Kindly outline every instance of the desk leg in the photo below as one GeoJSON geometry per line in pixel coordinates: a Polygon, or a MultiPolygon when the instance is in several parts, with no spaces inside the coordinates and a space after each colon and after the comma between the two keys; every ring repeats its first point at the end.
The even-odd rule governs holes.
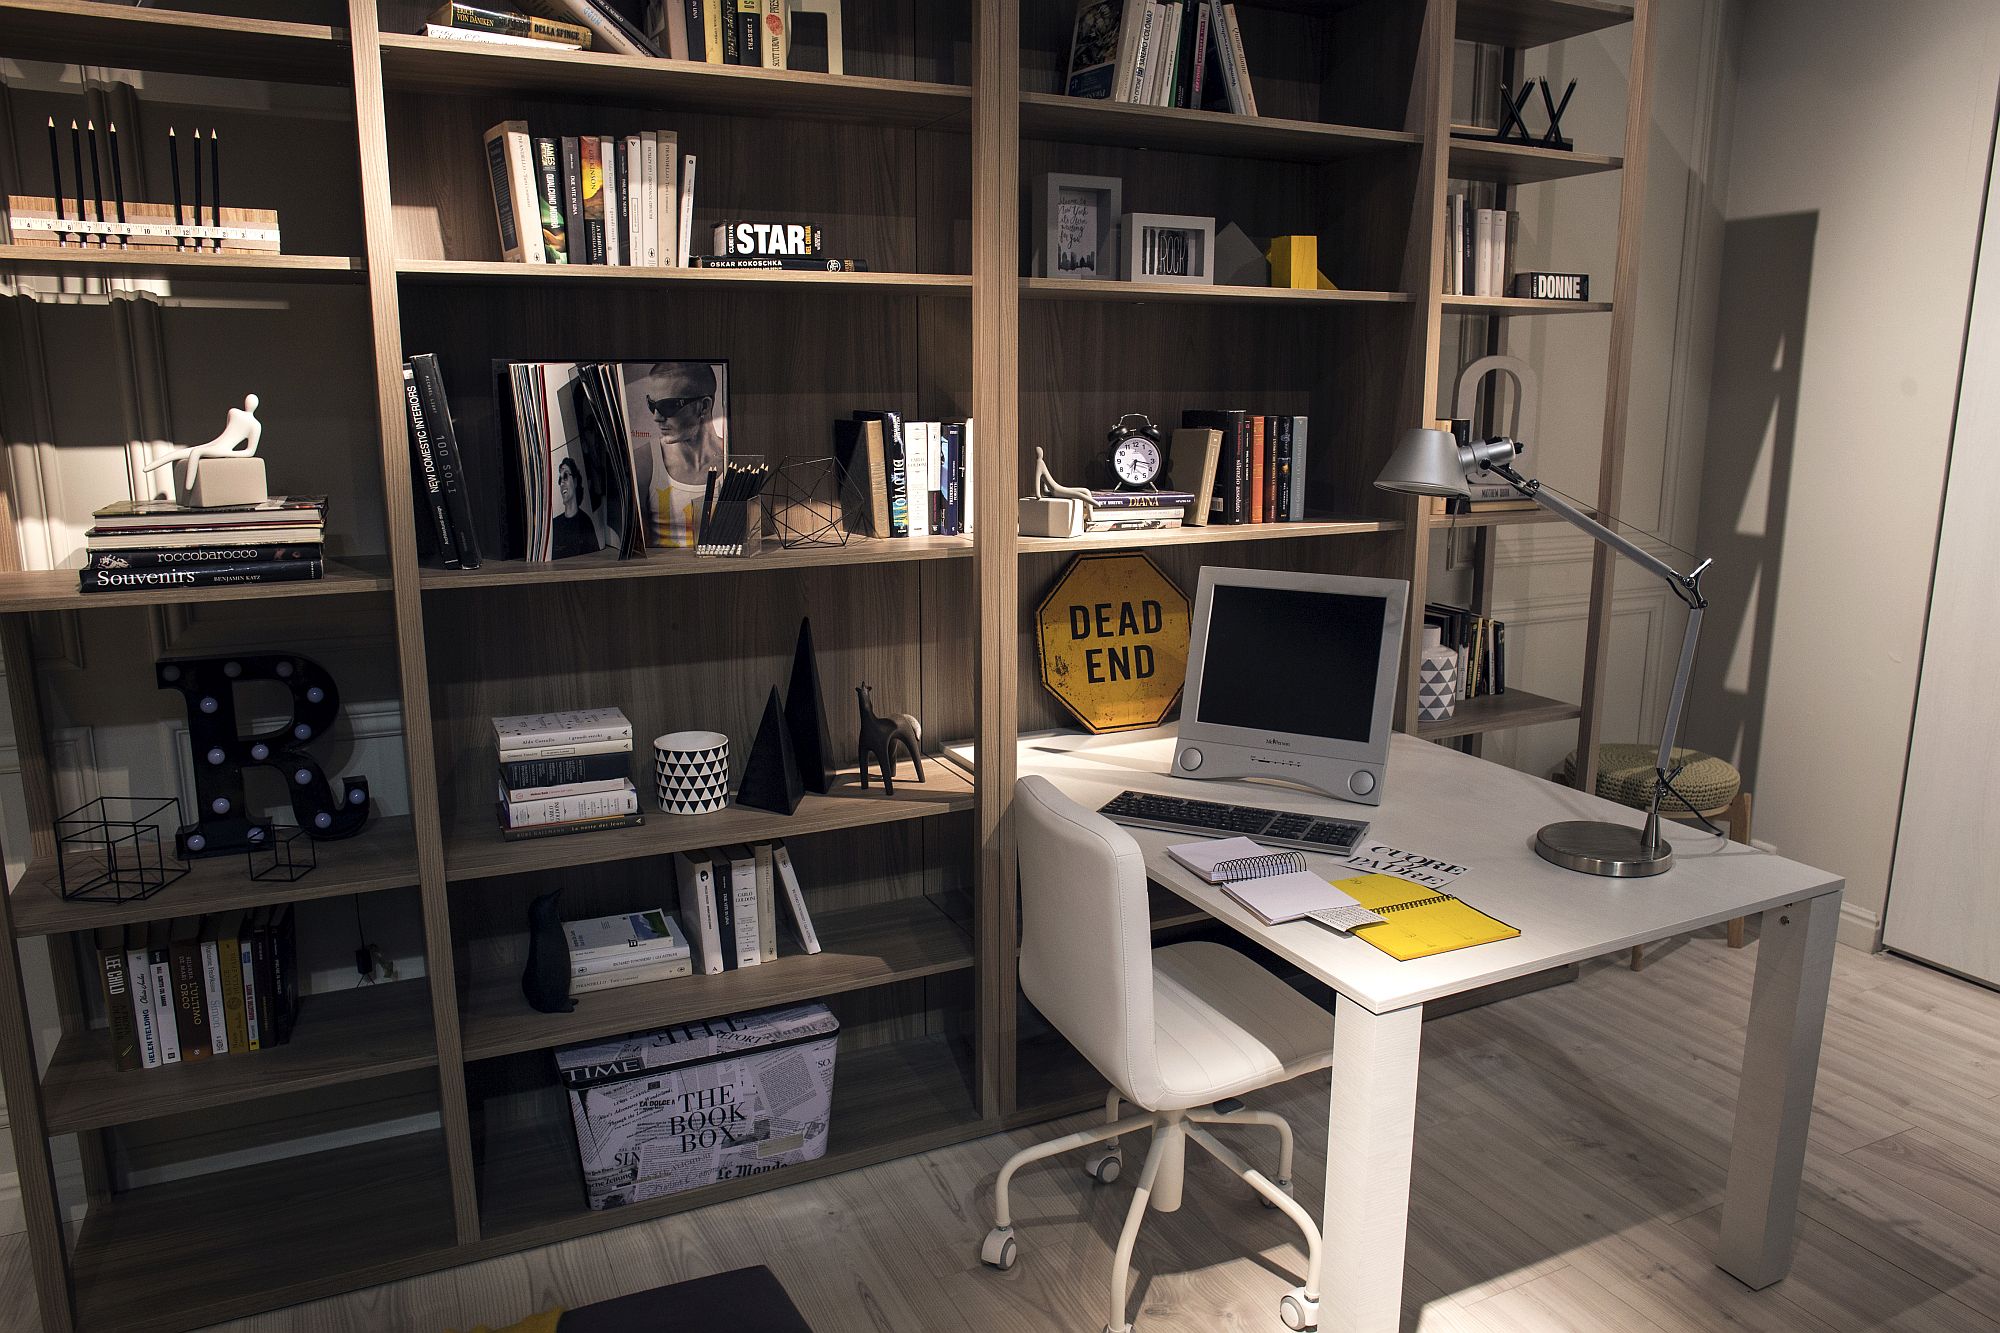
{"type": "Polygon", "coordinates": [[[1323,1225],[1326,1261],[1322,1285],[1320,1328],[1328,1333],[1395,1333],[1400,1323],[1422,1020],[1421,1005],[1378,1015],[1340,996],[1336,1008],[1323,1225]]]}
{"type": "Polygon", "coordinates": [[[1764,912],[1717,1255],[1718,1265],[1753,1289],[1763,1289],[1788,1274],[1842,894],[1835,892],[1764,912]]]}

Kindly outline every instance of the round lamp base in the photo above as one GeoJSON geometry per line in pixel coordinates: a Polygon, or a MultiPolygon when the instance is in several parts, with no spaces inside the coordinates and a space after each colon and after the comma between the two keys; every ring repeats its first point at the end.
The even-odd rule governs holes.
{"type": "Polygon", "coordinates": [[[1652,852],[1643,848],[1641,828],[1596,821],[1573,821],[1550,824],[1538,831],[1534,846],[1538,855],[1556,865],[1576,872],[1606,877],[1634,878],[1658,875],[1670,869],[1674,861],[1671,846],[1662,839],[1652,852]]]}

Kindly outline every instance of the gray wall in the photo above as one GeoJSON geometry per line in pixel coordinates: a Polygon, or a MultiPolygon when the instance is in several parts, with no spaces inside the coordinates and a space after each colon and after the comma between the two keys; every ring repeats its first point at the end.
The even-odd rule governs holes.
{"type": "Polygon", "coordinates": [[[2000,68],[2000,6],[1989,0],[1754,0],[1743,7],[1724,224],[1723,289],[1717,316],[1698,545],[1717,559],[1708,629],[1690,723],[1690,743],[1738,759],[1757,800],[1756,835],[1786,854],[1844,874],[1849,882],[1843,939],[1871,942],[1885,894],[1907,748],[2000,68]]]}

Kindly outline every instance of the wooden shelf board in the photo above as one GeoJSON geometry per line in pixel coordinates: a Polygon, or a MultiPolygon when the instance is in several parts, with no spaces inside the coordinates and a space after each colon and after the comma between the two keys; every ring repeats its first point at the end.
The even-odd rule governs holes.
{"type": "MultiPolygon", "coordinates": [[[[417,855],[409,817],[375,818],[354,838],[317,844],[318,867],[294,883],[250,880],[243,855],[233,854],[189,862],[189,873],[149,899],[116,904],[67,901],[61,898],[54,860],[35,860],[12,891],[10,901],[17,936],[40,936],[112,925],[232,910],[250,906],[374,892],[414,885],[417,881],[417,855]]],[[[165,830],[165,851],[171,859],[172,830],[165,830]]]]}
{"type": "Polygon", "coordinates": [[[949,1037],[934,1035],[839,1054],[836,1066],[828,1152],[823,1158],[756,1176],[602,1211],[588,1210],[569,1118],[529,1124],[487,1142],[480,1161],[482,1234],[491,1242],[511,1248],[546,1244],[917,1153],[990,1132],[995,1128],[980,1121],[972,1096],[968,1050],[949,1037]]]}
{"type": "Polygon", "coordinates": [[[284,82],[352,84],[352,60],[345,30],[322,25],[216,15],[80,0],[0,0],[0,57],[284,82]]]}
{"type": "Polygon", "coordinates": [[[1184,526],[1176,529],[1129,532],[1094,533],[1072,538],[1020,537],[1018,551],[1022,557],[1072,551],[1115,549],[1141,549],[1156,546],[1293,539],[1393,532],[1406,526],[1401,520],[1353,519],[1325,519],[1286,523],[1184,526]]]}
{"type": "Polygon", "coordinates": [[[972,808],[973,790],[953,766],[926,762],[926,782],[921,784],[898,777],[894,796],[884,793],[877,782],[863,792],[853,774],[844,774],[831,795],[808,794],[791,817],[734,805],[714,814],[679,816],[659,812],[649,791],[642,795],[647,822],[635,827],[514,842],[504,840],[488,815],[447,831],[445,851],[448,879],[462,881],[541,870],[668,855],[673,852],[802,836],[818,832],[929,817],[972,808]]]}
{"type": "MultiPolygon", "coordinates": [[[[365,280],[365,261],[359,257],[310,255],[175,252],[170,250],[0,244],[0,267],[15,273],[110,279],[152,279],[289,283],[358,282],[365,280]]],[[[169,11],[136,10],[127,12],[164,14],[169,11]]],[[[0,7],[0,22],[6,18],[6,9],[0,7]]]]}
{"type": "Polygon", "coordinates": [[[419,981],[406,981],[303,996],[293,1038],[284,1045],[151,1070],[119,1071],[112,1064],[108,1030],[94,1029],[63,1038],[43,1078],[46,1131],[52,1135],[97,1129],[435,1066],[428,985],[419,981]]]}
{"type": "Polygon", "coordinates": [[[1022,278],[1022,299],[1043,301],[1062,300],[1116,303],[1240,303],[1256,305],[1344,306],[1412,304],[1414,299],[1408,293],[1380,291],[1312,290],[1246,286],[1060,279],[1041,277],[1022,278]]]}
{"type": "Polygon", "coordinates": [[[648,268],[602,265],[541,265],[503,261],[401,260],[396,270],[404,281],[432,284],[538,285],[578,285],[634,284],[645,286],[728,289],[747,288],[917,292],[935,292],[970,295],[971,279],[968,275],[886,272],[845,272],[777,270],[715,270],[695,268],[648,268]]]}
{"type": "Polygon", "coordinates": [[[1459,701],[1453,717],[1447,721],[1419,724],[1416,734],[1422,739],[1435,741],[1545,723],[1573,720],[1581,715],[1581,706],[1510,688],[1506,693],[1459,701]]]}
{"type": "Polygon", "coordinates": [[[824,949],[816,955],[785,951],[777,961],[751,968],[677,978],[577,996],[577,1008],[569,1013],[540,1013],[526,1005],[517,973],[472,976],[461,1016],[466,1060],[486,1059],[831,995],[970,968],[975,962],[970,938],[927,898],[911,898],[828,914],[815,920],[824,949]]]}
{"type": "Polygon", "coordinates": [[[1532,47],[1573,38],[1632,21],[1634,5],[1616,0],[1462,0],[1457,9],[1457,39],[1518,48],[1532,47]]]}
{"type": "Polygon", "coordinates": [[[91,1333],[156,1333],[205,1327],[234,1317],[390,1281],[454,1263],[451,1201],[442,1132],[431,1131],[144,1187],[93,1202],[72,1253],[78,1329],[91,1333]]]}
{"type": "Polygon", "coordinates": [[[1453,138],[1450,149],[1448,173],[1451,179],[1487,181],[1516,185],[1540,183],[1621,170],[1623,158],[1499,142],[1453,138]]]}
{"type": "Polygon", "coordinates": [[[305,582],[233,585],[220,587],[148,588],[88,593],[79,590],[77,569],[0,572],[0,614],[168,605],[385,593],[393,588],[388,574],[328,559],[322,579],[305,582]]]}
{"type": "Polygon", "coordinates": [[[1607,313],[1613,309],[1610,301],[1566,301],[1505,297],[1488,297],[1453,295],[1440,296],[1445,314],[1493,315],[1500,316],[1556,315],[1607,313]]]}
{"type": "Polygon", "coordinates": [[[899,127],[963,128],[970,120],[971,93],[966,86],[796,71],[775,71],[597,52],[453,43],[420,36],[385,33],[380,40],[385,84],[393,90],[427,93],[471,91],[550,94],[610,102],[640,102],[652,110],[718,112],[764,117],[848,121],[899,127]]]}
{"type": "Polygon", "coordinates": [[[882,539],[852,537],[846,546],[791,550],[768,548],[759,556],[743,558],[703,557],[686,550],[651,551],[642,559],[621,561],[604,555],[549,562],[489,561],[476,570],[422,569],[421,586],[428,590],[501,587],[518,585],[613,581],[694,575],[717,575],[903,561],[969,558],[973,550],[971,538],[941,537],[882,539]]]}
{"type": "Polygon", "coordinates": [[[1142,106],[1046,93],[1022,93],[1020,100],[1021,135],[1029,139],[1317,163],[1333,161],[1365,153],[1407,149],[1422,142],[1416,133],[1274,118],[1242,116],[1204,110],[1142,106]]]}

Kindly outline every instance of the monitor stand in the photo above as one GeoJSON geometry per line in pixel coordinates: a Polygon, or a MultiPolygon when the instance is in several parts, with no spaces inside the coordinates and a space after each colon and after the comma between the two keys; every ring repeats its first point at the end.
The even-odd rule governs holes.
{"type": "Polygon", "coordinates": [[[1263,779],[1297,785],[1341,800],[1379,806],[1384,782],[1384,765],[1318,756],[1289,754],[1205,740],[1199,742],[1177,741],[1171,771],[1177,777],[1201,780],[1263,779]]]}

